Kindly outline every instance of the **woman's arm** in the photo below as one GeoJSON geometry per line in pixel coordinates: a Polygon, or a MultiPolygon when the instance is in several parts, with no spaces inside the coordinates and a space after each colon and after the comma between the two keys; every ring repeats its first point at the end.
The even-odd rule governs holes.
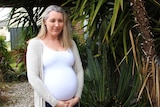
{"type": "Polygon", "coordinates": [[[79,53],[76,43],[73,41],[73,45],[72,50],[75,58],[75,62],[73,67],[77,76],[78,82],[78,89],[76,94],[75,97],[81,98],[82,90],[83,90],[84,80],[84,71],[82,65],[81,59],[79,53]]]}

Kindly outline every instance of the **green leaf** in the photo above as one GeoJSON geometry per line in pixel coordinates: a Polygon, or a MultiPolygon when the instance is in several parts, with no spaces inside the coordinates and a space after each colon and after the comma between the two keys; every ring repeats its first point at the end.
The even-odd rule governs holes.
{"type": "Polygon", "coordinates": [[[91,26],[94,20],[97,15],[98,12],[100,8],[103,4],[105,0],[98,0],[97,7],[96,5],[96,10],[94,11],[94,15],[92,17],[91,24],[90,22],[91,26]]]}

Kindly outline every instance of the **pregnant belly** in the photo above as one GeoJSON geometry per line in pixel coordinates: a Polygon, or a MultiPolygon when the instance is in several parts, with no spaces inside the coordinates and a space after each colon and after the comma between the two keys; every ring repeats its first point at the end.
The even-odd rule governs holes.
{"type": "Polygon", "coordinates": [[[63,70],[60,69],[55,71],[50,71],[46,72],[44,78],[44,82],[49,90],[56,98],[56,99],[61,100],[67,100],[73,98],[77,90],[77,80],[76,76],[74,72],[71,68],[63,68],[63,70]]]}

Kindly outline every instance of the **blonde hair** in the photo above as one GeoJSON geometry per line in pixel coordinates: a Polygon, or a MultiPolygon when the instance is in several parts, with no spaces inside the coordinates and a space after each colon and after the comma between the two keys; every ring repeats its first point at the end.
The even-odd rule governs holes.
{"type": "Polygon", "coordinates": [[[47,30],[44,22],[46,22],[44,21],[48,18],[48,14],[52,11],[54,11],[62,13],[64,21],[64,26],[62,31],[59,36],[59,38],[60,42],[64,45],[62,46],[67,49],[67,48],[71,48],[72,46],[71,32],[71,28],[70,24],[69,19],[65,11],[60,7],[56,5],[50,5],[50,6],[46,8],[42,15],[41,27],[39,33],[38,32],[37,38],[41,38],[40,39],[44,38],[47,32],[47,30]]]}

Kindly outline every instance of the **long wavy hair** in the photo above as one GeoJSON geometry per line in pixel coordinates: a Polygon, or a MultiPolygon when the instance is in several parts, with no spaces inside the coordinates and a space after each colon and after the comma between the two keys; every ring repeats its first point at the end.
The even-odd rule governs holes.
{"type": "Polygon", "coordinates": [[[37,38],[40,38],[41,39],[45,37],[47,32],[46,26],[45,25],[45,21],[48,17],[48,14],[52,11],[54,11],[62,13],[64,22],[64,26],[62,31],[59,36],[59,39],[61,43],[62,43],[64,48],[67,49],[67,48],[71,48],[73,44],[72,45],[71,32],[71,27],[69,19],[65,11],[60,7],[56,5],[50,5],[50,6],[46,8],[42,15],[41,23],[41,27],[39,32],[37,36],[37,38]]]}

